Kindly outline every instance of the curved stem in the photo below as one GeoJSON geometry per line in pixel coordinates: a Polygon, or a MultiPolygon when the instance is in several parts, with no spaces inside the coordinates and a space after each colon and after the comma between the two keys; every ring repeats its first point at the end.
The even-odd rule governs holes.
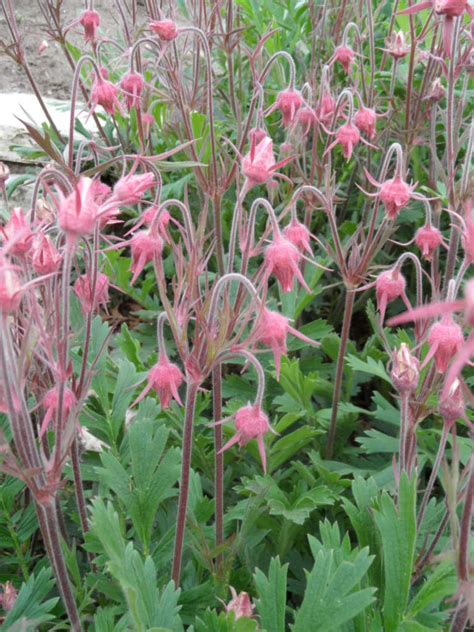
{"type": "Polygon", "coordinates": [[[355,293],[346,290],[343,323],[342,327],[340,344],[338,353],[332,403],[332,408],[325,455],[327,459],[331,459],[333,455],[336,431],[338,407],[341,394],[342,381],[344,366],[344,362],[352,319],[355,297],[355,293]]]}

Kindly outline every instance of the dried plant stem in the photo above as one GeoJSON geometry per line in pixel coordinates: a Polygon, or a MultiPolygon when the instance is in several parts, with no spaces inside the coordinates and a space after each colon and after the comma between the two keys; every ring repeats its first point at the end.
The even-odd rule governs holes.
{"type": "Polygon", "coordinates": [[[338,353],[332,403],[332,410],[325,455],[327,459],[331,459],[333,455],[336,431],[338,407],[341,394],[342,381],[344,368],[344,361],[352,319],[355,297],[355,293],[346,289],[343,323],[342,327],[340,344],[338,353]]]}
{"type": "Polygon", "coordinates": [[[172,577],[176,587],[179,586],[180,580],[184,537],[189,490],[189,484],[192,452],[193,430],[194,417],[197,392],[199,384],[190,380],[187,387],[185,409],[185,415],[183,437],[182,459],[177,518],[176,531],[172,569],[172,577]]]}

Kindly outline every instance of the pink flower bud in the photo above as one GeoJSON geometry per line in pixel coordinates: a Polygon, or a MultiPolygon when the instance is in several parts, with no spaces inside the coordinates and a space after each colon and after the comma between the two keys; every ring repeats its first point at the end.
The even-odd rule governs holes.
{"type": "Polygon", "coordinates": [[[439,413],[443,418],[448,427],[451,427],[457,420],[466,418],[465,403],[460,380],[456,378],[451,385],[447,394],[447,395],[441,397],[439,403],[439,413]]]}
{"type": "Polygon", "coordinates": [[[248,180],[251,186],[257,186],[266,182],[271,179],[274,169],[276,163],[273,151],[273,140],[265,135],[261,140],[257,140],[257,135],[251,140],[256,144],[242,160],[242,173],[248,180]],[[252,154],[252,149],[254,150],[252,154]]]}
{"type": "Polygon", "coordinates": [[[143,77],[138,73],[130,72],[122,78],[120,85],[122,92],[123,90],[126,106],[129,111],[134,107],[138,110],[140,107],[140,100],[144,84],[143,77]]]}
{"type": "Polygon", "coordinates": [[[397,176],[392,179],[387,180],[381,184],[379,195],[380,199],[383,203],[389,219],[394,220],[402,209],[409,203],[413,192],[413,188],[399,176],[397,176]]]}
{"type": "Polygon", "coordinates": [[[317,117],[320,122],[325,123],[330,122],[334,115],[336,107],[336,101],[331,95],[327,93],[322,96],[318,105],[316,112],[317,117]]]}
{"type": "Polygon", "coordinates": [[[80,303],[82,314],[87,314],[96,310],[102,305],[102,306],[106,307],[109,299],[109,282],[108,277],[104,274],[99,272],[97,275],[94,295],[92,289],[92,280],[88,274],[85,274],[77,278],[74,284],[73,289],[80,303]]]}
{"type": "Polygon", "coordinates": [[[36,238],[33,244],[32,265],[35,272],[39,275],[45,275],[53,273],[59,269],[61,261],[61,256],[52,242],[50,238],[41,233],[36,238]]]}
{"type": "Polygon", "coordinates": [[[0,605],[5,612],[9,612],[13,607],[16,601],[18,593],[13,585],[9,580],[4,584],[0,584],[2,591],[0,594],[0,605]]]}
{"type": "Polygon", "coordinates": [[[129,271],[133,272],[131,283],[133,285],[146,264],[153,260],[154,256],[160,256],[163,248],[163,243],[161,238],[157,235],[154,236],[148,231],[139,231],[131,239],[130,243],[132,258],[132,264],[129,271]]]}
{"type": "Polygon", "coordinates": [[[231,585],[230,588],[232,598],[229,602],[225,607],[226,613],[233,612],[234,614],[234,620],[237,620],[242,617],[251,618],[253,614],[254,607],[250,599],[249,595],[245,592],[240,592],[239,595],[231,585]]]}
{"type": "Polygon", "coordinates": [[[266,249],[264,257],[264,262],[266,278],[273,273],[285,294],[292,290],[295,277],[298,279],[302,286],[310,292],[299,267],[301,256],[297,248],[287,239],[279,235],[266,249]]]}
{"type": "Polygon", "coordinates": [[[360,107],[362,108],[356,112],[354,119],[355,126],[371,140],[376,137],[376,120],[377,116],[375,111],[371,108],[360,107]]]}
{"type": "Polygon", "coordinates": [[[151,21],[149,25],[151,31],[155,34],[162,40],[167,41],[171,41],[175,39],[178,35],[178,28],[176,24],[173,20],[169,19],[164,19],[156,21],[151,21]]]}
{"type": "Polygon", "coordinates": [[[22,288],[18,277],[11,265],[3,260],[0,260],[0,313],[5,315],[16,312],[19,308],[22,296],[22,288]]]}
{"type": "Polygon", "coordinates": [[[317,117],[316,113],[312,108],[308,107],[301,107],[298,111],[296,117],[296,121],[303,129],[303,134],[307,135],[317,122],[317,117]]]}
{"type": "Polygon", "coordinates": [[[116,111],[122,112],[122,109],[118,100],[118,90],[116,86],[102,76],[100,76],[95,78],[91,93],[91,101],[93,105],[93,109],[99,105],[109,114],[114,115],[116,111]]]}
{"type": "Polygon", "coordinates": [[[128,206],[134,204],[138,204],[147,191],[153,187],[155,183],[155,176],[149,172],[138,175],[128,174],[116,182],[113,192],[115,198],[121,205],[128,206]]]}
{"type": "Polygon", "coordinates": [[[293,218],[288,226],[286,226],[283,232],[284,237],[289,241],[301,252],[306,252],[312,256],[312,252],[310,244],[310,232],[306,226],[298,221],[296,218],[293,218]]]}
{"type": "Polygon", "coordinates": [[[399,271],[395,269],[391,269],[383,272],[377,277],[375,285],[376,293],[377,307],[380,313],[382,324],[384,320],[386,308],[389,303],[404,295],[406,283],[405,279],[399,271]]]}
{"type": "Polygon", "coordinates": [[[393,35],[390,40],[387,40],[386,43],[387,48],[385,49],[392,58],[397,60],[402,59],[410,52],[410,46],[407,45],[403,31],[399,31],[393,35]]]}
{"type": "Polygon", "coordinates": [[[72,237],[86,236],[92,233],[98,218],[98,208],[95,198],[95,185],[92,179],[85,177],[81,177],[73,192],[60,203],[58,217],[59,227],[68,235],[72,237]]]}
{"type": "Polygon", "coordinates": [[[30,225],[25,216],[21,208],[16,208],[13,211],[8,221],[2,230],[3,233],[7,241],[12,240],[12,245],[10,249],[10,253],[15,256],[22,257],[29,251],[32,245],[33,235],[30,225]]]}
{"type": "Polygon", "coordinates": [[[360,139],[360,133],[356,126],[350,123],[340,126],[336,133],[336,144],[341,145],[343,152],[343,156],[347,159],[345,160],[350,160],[353,152],[354,147],[359,143],[360,139]]]}
{"type": "Polygon", "coordinates": [[[287,127],[294,121],[296,114],[303,104],[303,99],[300,93],[294,90],[287,90],[279,93],[276,100],[274,107],[281,111],[284,126],[287,127]]]}
{"type": "Polygon", "coordinates": [[[255,328],[255,341],[271,349],[273,353],[277,377],[279,380],[281,356],[285,356],[287,352],[287,344],[286,342],[289,329],[289,322],[287,318],[277,312],[271,311],[264,307],[257,321],[255,328]]]}
{"type": "Polygon", "coordinates": [[[400,393],[405,393],[415,391],[417,387],[419,378],[419,361],[412,355],[408,346],[404,343],[402,343],[399,350],[394,353],[392,359],[392,367],[391,376],[394,384],[400,393]]]}
{"type": "Polygon", "coordinates": [[[100,15],[96,11],[92,10],[85,10],[82,14],[79,19],[80,24],[84,27],[84,41],[94,43],[97,39],[97,30],[100,25],[100,15]]]}
{"type": "MultiPolygon", "coordinates": [[[[45,395],[41,403],[45,413],[40,430],[40,438],[44,435],[53,417],[58,414],[59,406],[59,391],[58,387],[52,387],[45,395]]],[[[71,389],[67,388],[64,389],[63,402],[63,423],[65,422],[76,402],[75,396],[71,389]]]]}
{"type": "Polygon", "coordinates": [[[434,11],[439,15],[444,15],[452,18],[461,16],[466,9],[468,5],[468,0],[433,0],[434,11]]]}
{"type": "Polygon", "coordinates": [[[444,97],[445,93],[445,89],[443,86],[440,78],[436,78],[432,83],[425,99],[432,102],[432,103],[436,103],[440,101],[444,97]]]}
{"type": "Polygon", "coordinates": [[[253,439],[257,440],[260,455],[264,473],[266,472],[266,457],[264,445],[264,436],[270,429],[268,418],[258,404],[248,404],[237,411],[234,416],[235,421],[236,433],[224,446],[221,451],[222,453],[238,442],[239,447],[243,447],[253,439]]]}
{"type": "Polygon", "coordinates": [[[428,261],[431,261],[435,252],[443,242],[443,239],[440,231],[436,228],[428,224],[426,224],[418,230],[415,236],[415,243],[420,250],[423,258],[428,261]]]}
{"type": "Polygon", "coordinates": [[[160,401],[160,405],[162,409],[168,409],[172,398],[180,405],[182,405],[178,390],[184,379],[184,377],[179,367],[169,361],[165,355],[161,354],[158,362],[149,372],[147,385],[140,395],[132,405],[132,407],[139,403],[152,389],[155,390],[160,401]]]}
{"type": "Polygon", "coordinates": [[[49,46],[47,40],[42,40],[38,48],[38,55],[42,55],[47,49],[49,46]]]}
{"type": "Polygon", "coordinates": [[[355,58],[355,54],[353,50],[349,47],[345,45],[340,45],[342,46],[337,47],[334,53],[334,61],[340,63],[345,73],[347,74],[350,72],[351,66],[355,58]]]}
{"type": "Polygon", "coordinates": [[[461,327],[455,323],[450,315],[445,315],[440,322],[433,324],[428,335],[428,343],[430,350],[424,363],[434,357],[436,370],[441,373],[445,373],[451,360],[464,345],[464,336],[461,327]]]}

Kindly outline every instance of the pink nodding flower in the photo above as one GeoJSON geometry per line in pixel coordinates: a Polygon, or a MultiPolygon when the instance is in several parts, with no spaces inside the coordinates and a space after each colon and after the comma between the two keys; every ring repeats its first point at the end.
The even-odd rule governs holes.
{"type": "Polygon", "coordinates": [[[283,292],[287,293],[292,291],[295,277],[306,290],[311,294],[311,289],[307,286],[299,266],[301,259],[301,255],[297,248],[287,239],[281,235],[276,237],[266,248],[264,258],[265,276],[266,280],[273,273],[280,285],[283,292]]]}
{"type": "Polygon", "coordinates": [[[99,209],[95,197],[95,185],[92,179],[85,177],[81,177],[73,192],[65,198],[63,198],[59,206],[58,218],[59,228],[69,236],[74,237],[85,236],[91,234],[94,230],[98,217],[99,209]]]}
{"type": "Polygon", "coordinates": [[[109,282],[108,277],[104,274],[99,272],[97,275],[94,294],[92,288],[92,280],[89,274],[82,275],[76,279],[73,289],[80,303],[81,310],[83,314],[87,314],[96,310],[101,306],[106,307],[109,299],[109,282]]]}
{"type": "Polygon", "coordinates": [[[443,238],[441,232],[436,228],[426,223],[423,227],[419,228],[415,236],[415,243],[421,252],[422,258],[428,261],[432,261],[433,255],[443,243],[443,238]]]}
{"type": "Polygon", "coordinates": [[[354,61],[355,57],[355,53],[352,48],[348,46],[343,44],[336,48],[333,57],[333,61],[340,63],[345,73],[349,74],[351,66],[354,61]]]}
{"type": "Polygon", "coordinates": [[[306,106],[299,109],[296,115],[296,123],[303,128],[303,133],[305,137],[316,124],[318,119],[315,111],[310,107],[306,106]]]}
{"type": "Polygon", "coordinates": [[[230,588],[232,599],[225,606],[226,613],[233,612],[235,621],[243,617],[250,618],[253,616],[254,607],[247,592],[243,592],[237,593],[231,585],[230,588]]]}
{"type": "Polygon", "coordinates": [[[100,25],[100,14],[93,10],[84,10],[79,19],[80,23],[84,29],[84,41],[94,43],[97,39],[97,30],[100,25]]]}
{"type": "Polygon", "coordinates": [[[397,351],[394,352],[392,359],[392,366],[391,377],[395,386],[400,393],[405,393],[415,391],[417,387],[419,379],[419,362],[417,358],[413,356],[409,348],[406,343],[402,343],[397,351]]]}
{"type": "Polygon", "coordinates": [[[328,151],[336,145],[341,145],[344,158],[350,161],[354,147],[358,144],[361,139],[359,129],[353,124],[349,122],[349,123],[340,126],[336,133],[336,140],[329,146],[328,151]]]}
{"type": "Polygon", "coordinates": [[[336,108],[336,100],[328,92],[322,95],[316,110],[316,115],[319,121],[324,124],[331,122],[335,112],[336,108]]]}
{"type": "Polygon", "coordinates": [[[35,272],[39,275],[46,275],[56,272],[60,266],[62,257],[49,237],[41,233],[34,239],[32,254],[32,266],[35,272]]]}
{"type": "Polygon", "coordinates": [[[386,308],[388,304],[401,297],[409,308],[410,307],[408,300],[405,294],[406,281],[402,274],[395,268],[382,272],[377,278],[375,283],[377,306],[378,311],[380,312],[381,322],[384,323],[386,308]]]}
{"type": "Polygon", "coordinates": [[[163,242],[159,234],[153,235],[147,230],[136,232],[136,234],[130,239],[130,244],[132,259],[132,264],[130,267],[130,271],[134,273],[130,284],[133,285],[147,263],[153,260],[154,256],[160,256],[163,249],[163,242]]]}
{"type": "Polygon", "coordinates": [[[271,349],[274,358],[277,380],[279,380],[280,373],[281,357],[287,355],[287,335],[291,334],[312,346],[319,346],[317,343],[303,335],[297,330],[290,326],[288,318],[276,312],[263,308],[263,309],[257,320],[251,339],[271,349]]]}
{"type": "MultiPolygon", "coordinates": [[[[59,405],[59,392],[58,387],[52,387],[45,395],[41,403],[44,410],[45,414],[40,430],[39,436],[42,437],[46,431],[51,421],[56,414],[57,416],[59,405]]],[[[63,401],[63,423],[66,420],[76,402],[75,396],[72,390],[66,387],[64,390],[63,401]]]]}
{"type": "Polygon", "coordinates": [[[267,432],[270,431],[270,427],[267,415],[263,412],[259,404],[255,403],[240,408],[233,416],[235,423],[236,433],[223,447],[220,452],[221,453],[238,443],[239,447],[243,447],[252,440],[256,439],[262,463],[264,473],[266,473],[266,456],[264,442],[264,437],[267,432]]]}
{"type": "Polygon", "coordinates": [[[151,21],[149,25],[151,31],[155,34],[162,40],[167,41],[171,41],[175,39],[178,35],[178,28],[176,24],[173,20],[169,19],[164,19],[160,20],[151,21]]]}
{"type": "Polygon", "coordinates": [[[451,315],[445,314],[439,322],[433,324],[428,333],[428,344],[430,348],[428,353],[423,362],[423,366],[426,366],[431,359],[434,358],[436,370],[440,373],[445,373],[452,359],[464,345],[464,336],[461,327],[455,323],[451,315]]]}
{"type": "Polygon", "coordinates": [[[178,390],[184,380],[184,376],[178,366],[170,362],[165,354],[160,354],[159,360],[149,371],[147,384],[145,388],[132,405],[132,407],[139,403],[152,389],[156,391],[159,399],[161,408],[165,409],[169,408],[170,403],[173,398],[179,405],[182,405],[178,390]]]}
{"type": "Polygon", "coordinates": [[[134,107],[138,110],[140,106],[141,95],[143,91],[144,81],[141,74],[134,72],[128,72],[122,79],[120,83],[120,87],[124,95],[125,103],[129,112],[134,107]]]}
{"type": "Polygon", "coordinates": [[[146,191],[153,187],[155,183],[155,178],[152,172],[148,172],[143,174],[137,175],[130,173],[118,180],[113,189],[113,195],[119,204],[124,205],[134,205],[141,201],[146,191]]]}
{"type": "Polygon", "coordinates": [[[122,114],[123,114],[122,108],[118,99],[118,88],[111,82],[102,76],[104,74],[101,69],[101,74],[95,77],[94,83],[91,92],[92,112],[99,105],[109,114],[114,115],[117,111],[122,114]]]}
{"type": "Polygon", "coordinates": [[[247,181],[247,187],[248,189],[268,182],[276,171],[292,160],[291,157],[276,163],[273,151],[273,142],[271,138],[265,135],[258,140],[259,135],[255,134],[251,134],[251,145],[249,153],[242,158],[242,172],[247,181]]]}
{"type": "Polygon", "coordinates": [[[310,244],[311,233],[307,227],[295,218],[293,218],[283,231],[284,237],[289,241],[301,252],[306,252],[310,255],[312,255],[312,250],[310,244]]]}
{"type": "Polygon", "coordinates": [[[452,383],[445,395],[440,397],[438,410],[448,428],[451,428],[456,421],[460,419],[466,419],[465,404],[463,393],[462,384],[459,379],[456,378],[452,383]]]}
{"type": "Polygon", "coordinates": [[[19,308],[22,296],[22,287],[19,279],[11,264],[10,264],[2,258],[0,260],[0,314],[5,315],[16,312],[19,308]]]}
{"type": "Polygon", "coordinates": [[[395,220],[399,213],[409,202],[411,198],[419,198],[414,192],[417,184],[411,185],[404,181],[400,175],[396,175],[382,183],[377,182],[365,169],[366,176],[372,185],[380,189],[377,193],[367,194],[371,197],[379,197],[385,208],[387,215],[390,220],[395,220]]]}
{"type": "Polygon", "coordinates": [[[7,241],[12,241],[11,246],[9,250],[12,255],[20,257],[24,256],[30,249],[32,245],[33,235],[31,228],[21,208],[16,208],[13,211],[8,221],[3,228],[2,231],[7,241]]]}
{"type": "Polygon", "coordinates": [[[356,127],[371,140],[375,138],[376,134],[376,120],[377,116],[375,111],[371,108],[361,107],[356,113],[354,117],[354,122],[356,127]]]}
{"type": "Polygon", "coordinates": [[[276,109],[280,110],[282,116],[283,124],[286,128],[294,121],[296,114],[303,104],[303,99],[300,93],[294,90],[287,90],[279,93],[274,105],[270,109],[268,113],[269,114],[276,109]]]}

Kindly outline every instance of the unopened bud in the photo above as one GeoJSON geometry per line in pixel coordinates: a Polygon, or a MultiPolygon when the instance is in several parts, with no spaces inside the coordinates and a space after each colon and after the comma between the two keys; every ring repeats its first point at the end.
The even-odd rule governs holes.
{"type": "Polygon", "coordinates": [[[394,384],[400,393],[415,391],[418,384],[419,376],[419,360],[413,356],[407,344],[402,343],[400,347],[393,355],[391,376],[394,384]]]}
{"type": "Polygon", "coordinates": [[[455,423],[458,419],[465,418],[465,408],[464,397],[462,391],[462,386],[460,380],[456,378],[451,385],[447,394],[444,398],[440,399],[439,406],[439,412],[448,426],[450,426],[455,423]]]}

